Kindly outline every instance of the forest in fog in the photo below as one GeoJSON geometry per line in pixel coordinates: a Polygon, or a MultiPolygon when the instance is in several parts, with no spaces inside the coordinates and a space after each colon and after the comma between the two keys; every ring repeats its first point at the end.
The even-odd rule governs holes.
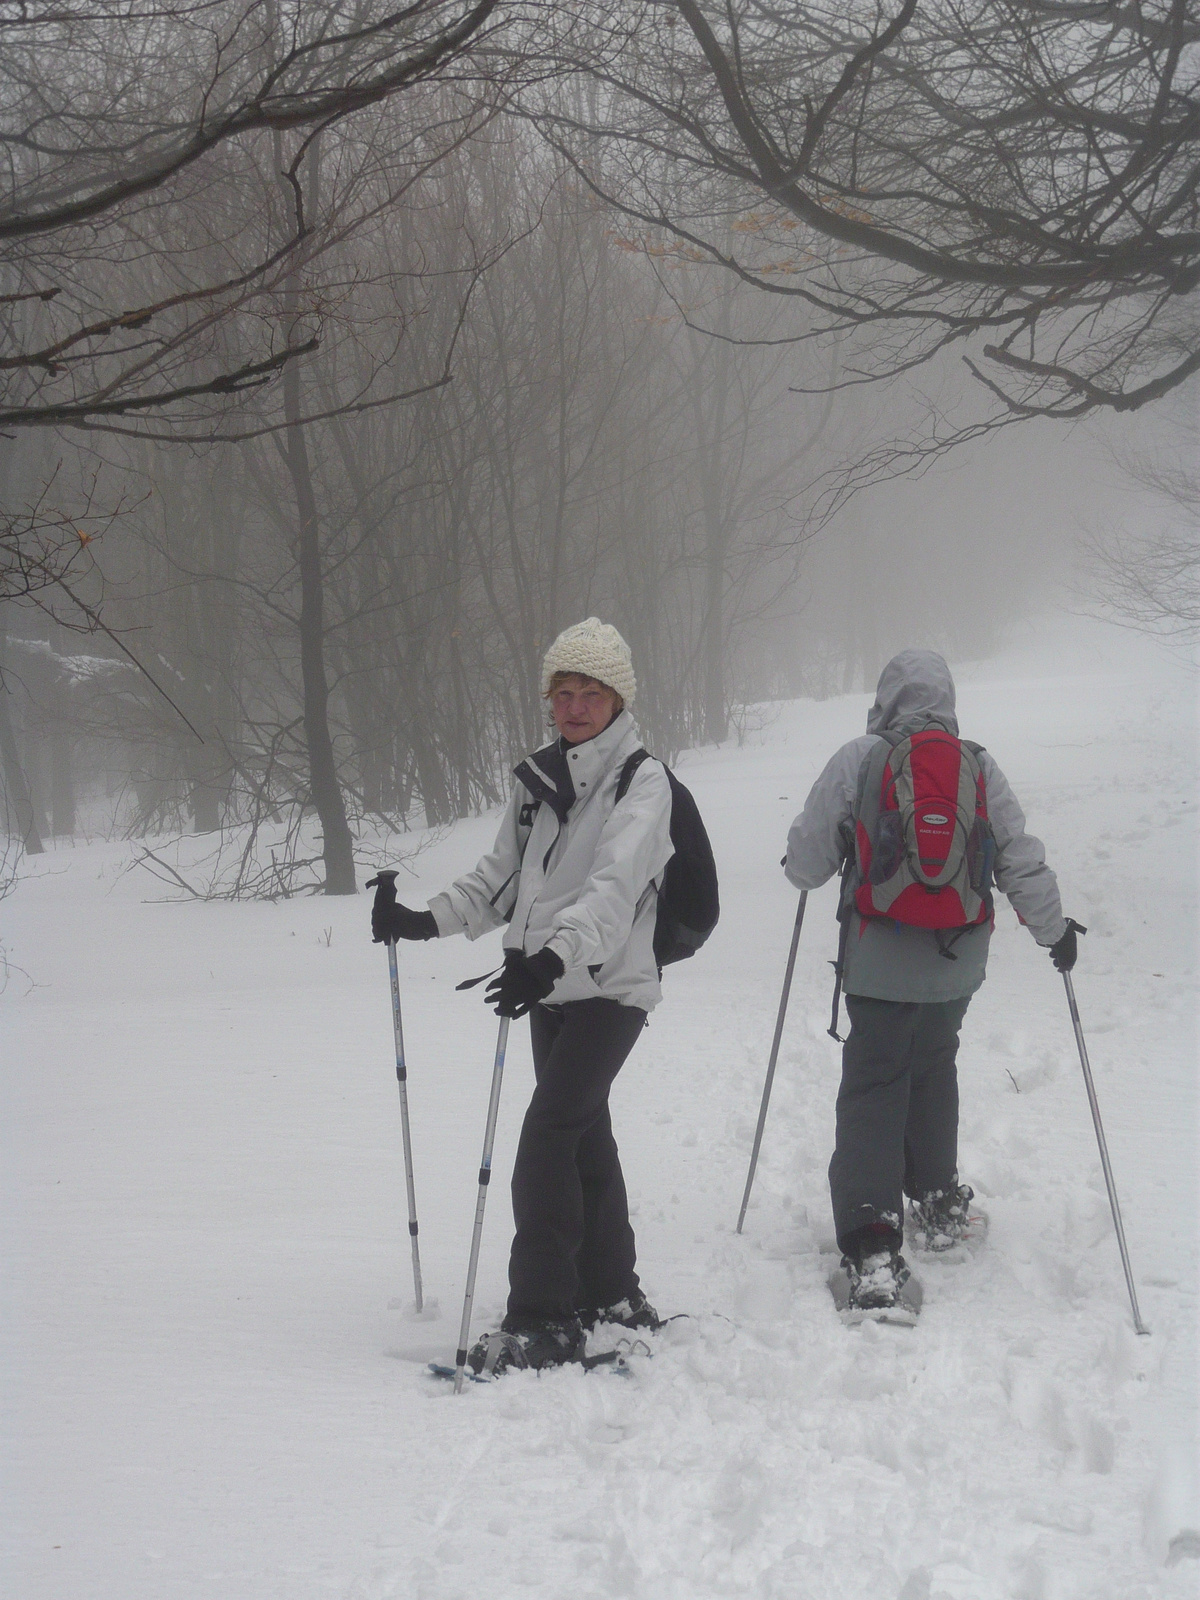
{"type": "Polygon", "coordinates": [[[8,863],[76,835],[214,835],[212,868],[173,887],[227,896],[353,891],[359,865],[400,848],[392,835],[466,816],[501,800],[514,759],[544,736],[536,664],[561,627],[591,613],[613,621],[633,646],[643,735],[660,756],[746,734],[766,701],[867,687],[894,648],[917,643],[976,660],[1051,592],[1185,641],[1197,623],[1195,408],[1200,21],[1189,5],[766,5],[675,0],[600,6],[420,1],[395,14],[366,0],[125,0],[49,11],[0,5],[0,118],[7,183],[0,209],[0,732],[8,863]]]}

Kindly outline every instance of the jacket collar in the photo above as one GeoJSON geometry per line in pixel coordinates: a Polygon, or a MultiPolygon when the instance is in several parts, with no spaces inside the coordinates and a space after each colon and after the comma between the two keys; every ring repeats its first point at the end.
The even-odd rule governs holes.
{"type": "Polygon", "coordinates": [[[514,770],[514,776],[536,800],[549,805],[561,824],[574,801],[575,795],[566,756],[561,746],[561,740],[557,740],[527,756],[514,770]]]}
{"type": "Polygon", "coordinates": [[[536,799],[549,805],[560,822],[564,821],[579,792],[585,797],[592,791],[604,774],[640,746],[640,738],[630,713],[623,709],[608,727],[593,739],[577,745],[571,745],[558,738],[525,758],[514,771],[514,775],[536,799]]]}

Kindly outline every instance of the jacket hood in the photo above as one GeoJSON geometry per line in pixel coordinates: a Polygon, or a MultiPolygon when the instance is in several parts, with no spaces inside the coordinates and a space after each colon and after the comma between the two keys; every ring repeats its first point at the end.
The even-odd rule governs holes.
{"type": "Polygon", "coordinates": [[[957,737],[958,730],[955,687],[949,667],[941,655],[931,651],[909,649],[900,652],[885,666],[879,678],[875,702],[868,714],[866,728],[868,734],[898,733],[903,736],[923,728],[934,722],[957,737]]]}

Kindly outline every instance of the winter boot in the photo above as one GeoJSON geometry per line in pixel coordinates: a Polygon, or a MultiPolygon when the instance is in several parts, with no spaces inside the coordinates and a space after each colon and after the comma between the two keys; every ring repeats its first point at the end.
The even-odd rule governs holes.
{"type": "Polygon", "coordinates": [[[507,1371],[519,1369],[540,1369],[579,1361],[585,1352],[586,1338],[578,1317],[563,1318],[524,1318],[517,1320],[506,1319],[500,1331],[484,1334],[468,1353],[468,1363],[474,1373],[486,1377],[498,1377],[507,1371]]]}
{"type": "Polygon", "coordinates": [[[917,1247],[932,1252],[945,1252],[966,1237],[970,1228],[969,1210],[974,1191],[969,1186],[957,1184],[957,1173],[949,1188],[931,1192],[909,1203],[910,1229],[917,1247]]]}
{"type": "Polygon", "coordinates": [[[910,1276],[909,1269],[897,1246],[893,1245],[858,1258],[844,1257],[842,1263],[850,1282],[848,1308],[854,1311],[874,1312],[891,1309],[901,1304],[902,1291],[910,1276]]]}
{"type": "Polygon", "coordinates": [[[666,1319],[661,1318],[639,1288],[623,1299],[611,1305],[581,1307],[578,1314],[582,1325],[589,1330],[601,1323],[615,1324],[631,1330],[657,1331],[665,1325],[666,1319]]]}
{"type": "Polygon", "coordinates": [[[849,1324],[870,1320],[915,1323],[921,1304],[921,1289],[900,1252],[901,1236],[896,1229],[873,1224],[847,1239],[840,1269],[830,1278],[830,1288],[843,1320],[849,1324]]]}

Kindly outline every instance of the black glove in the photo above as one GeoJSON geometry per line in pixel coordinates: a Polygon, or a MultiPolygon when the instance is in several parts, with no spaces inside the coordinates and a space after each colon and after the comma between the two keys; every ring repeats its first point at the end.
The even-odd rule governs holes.
{"type": "Polygon", "coordinates": [[[397,902],[395,884],[395,872],[384,872],[367,882],[366,888],[375,888],[376,892],[371,914],[372,942],[392,942],[402,940],[420,941],[438,937],[438,928],[432,913],[414,911],[397,902]]]}
{"type": "Polygon", "coordinates": [[[536,1003],[548,996],[565,969],[562,959],[547,946],[530,956],[518,951],[506,951],[504,967],[500,975],[492,979],[485,992],[485,1002],[493,1006],[498,1016],[516,1019],[528,1013],[536,1003]]]}
{"type": "Polygon", "coordinates": [[[1086,934],[1087,928],[1068,918],[1066,933],[1055,943],[1049,947],[1049,954],[1056,969],[1061,972],[1071,972],[1077,960],[1077,934],[1086,934]]]}

